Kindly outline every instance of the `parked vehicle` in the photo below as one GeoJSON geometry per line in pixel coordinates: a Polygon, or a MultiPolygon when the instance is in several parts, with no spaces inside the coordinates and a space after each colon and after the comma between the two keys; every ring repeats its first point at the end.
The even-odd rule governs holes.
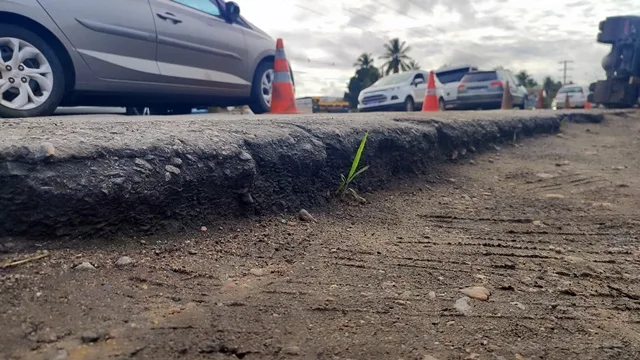
{"type": "Polygon", "coordinates": [[[586,102],[589,94],[589,90],[588,86],[570,85],[565,85],[560,88],[552,102],[552,109],[563,109],[565,104],[566,98],[570,99],[569,100],[569,104],[571,108],[584,108],[586,102]]]}
{"type": "Polygon", "coordinates": [[[275,41],[240,15],[240,8],[236,3],[218,0],[0,0],[0,117],[23,117],[49,115],[59,106],[124,106],[134,110],[148,107],[153,114],[190,113],[192,108],[204,106],[233,106],[249,104],[254,113],[266,113],[270,108],[275,41]]]}
{"type": "Polygon", "coordinates": [[[358,99],[358,110],[362,112],[371,111],[387,111],[396,110],[413,111],[421,107],[424,100],[428,76],[428,72],[421,70],[415,70],[406,72],[394,74],[383,77],[366,89],[360,92],[358,99]]]}
{"type": "Polygon", "coordinates": [[[455,108],[455,101],[457,97],[458,87],[461,80],[464,76],[470,72],[478,70],[476,66],[468,65],[460,65],[458,66],[451,66],[443,67],[435,71],[434,72],[436,80],[436,85],[440,109],[442,110],[455,108]]]}
{"type": "Polygon", "coordinates": [[[601,64],[606,74],[606,79],[591,83],[589,87],[591,93],[588,101],[594,104],[600,104],[607,108],[627,108],[640,105],[640,16],[614,16],[607,18],[599,23],[599,32],[597,36],[597,42],[611,45],[611,51],[602,59],[601,64]]]}
{"type": "Polygon", "coordinates": [[[524,87],[519,85],[512,73],[508,70],[493,70],[491,71],[477,71],[471,72],[464,76],[459,84],[457,98],[455,101],[455,107],[461,109],[495,109],[501,107],[504,90],[507,82],[513,98],[513,106],[524,110],[527,102],[527,91],[524,87]]]}

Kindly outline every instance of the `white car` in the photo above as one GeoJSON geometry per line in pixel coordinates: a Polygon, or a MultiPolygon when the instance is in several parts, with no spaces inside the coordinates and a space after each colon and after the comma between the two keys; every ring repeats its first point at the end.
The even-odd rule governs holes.
{"type": "MultiPolygon", "coordinates": [[[[366,89],[362,90],[358,98],[358,108],[359,112],[376,111],[391,111],[395,110],[412,111],[421,109],[425,95],[429,72],[422,70],[415,70],[406,72],[394,74],[383,77],[366,89]]],[[[469,71],[476,69],[473,65],[442,68],[434,71],[436,91],[441,111],[452,107],[452,103],[456,100],[458,83],[469,71]]]]}
{"type": "Polygon", "coordinates": [[[572,85],[565,85],[560,88],[552,102],[552,108],[555,110],[564,108],[565,101],[568,96],[569,100],[569,104],[571,108],[584,108],[589,92],[588,86],[572,85]]]}

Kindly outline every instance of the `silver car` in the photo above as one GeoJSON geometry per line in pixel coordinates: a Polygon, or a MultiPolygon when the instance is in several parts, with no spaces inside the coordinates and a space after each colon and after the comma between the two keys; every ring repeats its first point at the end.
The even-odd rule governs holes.
{"type": "Polygon", "coordinates": [[[524,87],[519,85],[512,73],[508,70],[494,70],[490,71],[478,71],[470,72],[462,78],[458,87],[458,93],[455,102],[456,109],[495,109],[501,107],[504,90],[508,83],[509,88],[513,97],[513,107],[524,109],[526,105],[528,93],[524,87]]]}
{"type": "Polygon", "coordinates": [[[0,117],[25,117],[49,115],[59,106],[124,106],[134,108],[150,107],[152,114],[168,114],[189,113],[194,106],[232,106],[249,104],[253,113],[264,113],[270,110],[275,40],[240,16],[240,8],[236,3],[219,0],[0,0],[0,117]]]}

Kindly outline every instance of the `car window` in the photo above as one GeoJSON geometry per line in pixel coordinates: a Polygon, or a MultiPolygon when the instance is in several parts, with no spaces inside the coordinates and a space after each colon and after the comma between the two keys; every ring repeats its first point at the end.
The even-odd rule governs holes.
{"type": "Polygon", "coordinates": [[[371,86],[374,87],[392,85],[406,83],[409,81],[411,74],[409,73],[399,73],[397,74],[389,75],[381,78],[375,83],[371,86]]]}
{"type": "Polygon", "coordinates": [[[498,79],[497,74],[497,73],[493,71],[491,72],[474,72],[466,74],[462,79],[461,82],[466,83],[474,82],[478,82],[493,81],[498,79]]]}
{"type": "Polygon", "coordinates": [[[435,75],[442,84],[456,83],[461,81],[461,80],[469,71],[469,67],[453,70],[448,71],[436,72],[435,75]]]}
{"type": "Polygon", "coordinates": [[[416,79],[422,79],[424,83],[425,79],[424,75],[419,73],[418,75],[417,73],[413,79],[414,83],[416,79]]]}
{"type": "Polygon", "coordinates": [[[219,8],[213,1],[209,0],[171,0],[175,2],[186,6],[206,13],[210,15],[216,16],[220,16],[221,12],[219,8]]]}

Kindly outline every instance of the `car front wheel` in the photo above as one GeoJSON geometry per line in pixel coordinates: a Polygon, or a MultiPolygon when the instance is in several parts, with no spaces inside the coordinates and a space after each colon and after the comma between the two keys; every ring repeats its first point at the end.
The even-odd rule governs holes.
{"type": "Polygon", "coordinates": [[[1,24],[0,29],[0,117],[25,117],[44,116],[52,114],[61,102],[65,91],[65,77],[62,65],[55,52],[46,41],[36,34],[24,28],[9,24],[1,24]]]}
{"type": "Polygon", "coordinates": [[[413,112],[415,109],[415,105],[414,101],[411,97],[407,97],[405,101],[405,110],[408,112],[413,112]]]}

